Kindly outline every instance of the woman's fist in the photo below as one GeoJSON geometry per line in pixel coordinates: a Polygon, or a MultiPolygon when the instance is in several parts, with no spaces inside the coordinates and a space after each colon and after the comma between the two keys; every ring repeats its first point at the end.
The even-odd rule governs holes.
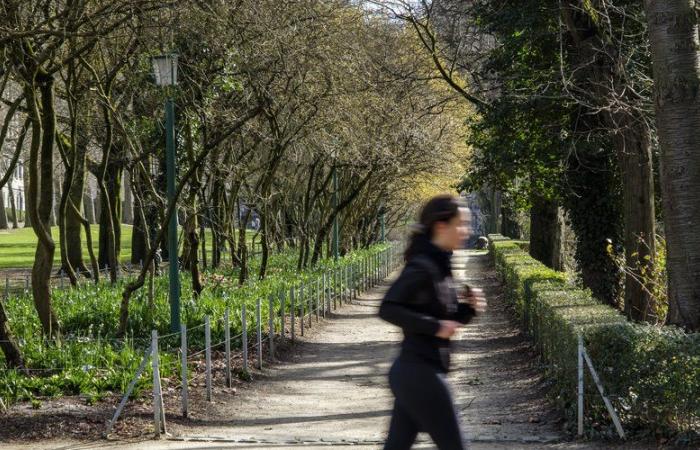
{"type": "Polygon", "coordinates": [[[449,339],[453,336],[457,329],[463,325],[458,322],[450,320],[439,320],[440,326],[436,336],[443,339],[449,339]]]}

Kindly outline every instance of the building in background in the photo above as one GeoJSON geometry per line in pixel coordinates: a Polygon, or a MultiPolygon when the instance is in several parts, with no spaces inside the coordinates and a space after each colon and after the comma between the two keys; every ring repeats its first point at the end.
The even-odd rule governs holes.
{"type": "MultiPolygon", "coordinates": [[[[9,210],[11,206],[10,194],[13,196],[16,210],[23,216],[25,209],[24,177],[25,175],[24,165],[21,159],[17,164],[7,183],[0,189],[0,193],[3,197],[3,205],[9,210]]],[[[11,162],[11,158],[5,155],[2,155],[0,161],[0,176],[4,176],[5,173],[11,162]]]]}

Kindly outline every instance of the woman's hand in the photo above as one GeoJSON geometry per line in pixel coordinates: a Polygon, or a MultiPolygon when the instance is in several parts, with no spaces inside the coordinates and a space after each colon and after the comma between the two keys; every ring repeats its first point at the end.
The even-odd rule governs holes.
{"type": "Polygon", "coordinates": [[[458,322],[450,320],[439,320],[440,326],[436,336],[443,339],[450,339],[455,333],[457,329],[463,325],[458,322]]]}
{"type": "Polygon", "coordinates": [[[485,296],[483,292],[480,288],[471,288],[467,286],[465,290],[465,298],[466,302],[476,311],[480,313],[486,310],[486,301],[485,296]]]}

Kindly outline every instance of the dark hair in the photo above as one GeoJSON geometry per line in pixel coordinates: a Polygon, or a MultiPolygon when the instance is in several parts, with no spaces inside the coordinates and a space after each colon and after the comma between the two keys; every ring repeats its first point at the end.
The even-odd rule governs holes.
{"type": "Polygon", "coordinates": [[[426,239],[430,240],[433,236],[435,224],[439,222],[448,222],[459,215],[460,202],[451,195],[440,195],[432,198],[425,204],[421,210],[418,222],[414,225],[404,257],[407,260],[414,254],[418,241],[426,239]]]}

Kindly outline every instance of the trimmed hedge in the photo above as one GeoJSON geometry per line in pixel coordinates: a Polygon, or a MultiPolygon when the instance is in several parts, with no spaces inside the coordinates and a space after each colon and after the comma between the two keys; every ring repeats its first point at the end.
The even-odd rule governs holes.
{"type": "MultiPolygon", "coordinates": [[[[506,301],[512,305],[523,329],[531,336],[548,369],[548,375],[553,383],[553,394],[558,404],[565,409],[573,428],[576,411],[577,359],[577,334],[582,334],[586,348],[603,383],[605,390],[621,419],[626,432],[640,434],[675,435],[682,440],[691,439],[700,432],[700,334],[687,334],[674,327],[658,327],[630,322],[616,310],[595,300],[588,291],[577,288],[569,283],[564,273],[552,270],[530,256],[515,242],[499,235],[490,235],[490,250],[497,271],[503,283],[506,301]]],[[[612,423],[590,377],[586,381],[586,428],[607,435],[613,435],[612,423]]]]}

